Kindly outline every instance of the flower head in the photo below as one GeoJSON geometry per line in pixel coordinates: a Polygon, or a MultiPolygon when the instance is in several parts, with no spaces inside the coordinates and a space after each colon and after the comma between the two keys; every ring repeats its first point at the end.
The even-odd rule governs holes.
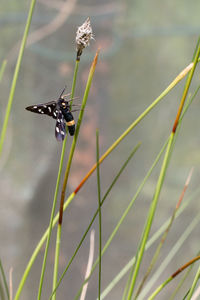
{"type": "Polygon", "coordinates": [[[77,56],[77,60],[80,60],[80,57],[84,48],[85,48],[89,45],[90,39],[94,39],[92,29],[90,21],[90,20],[89,16],[84,23],[79,27],[78,28],[76,34],[76,44],[77,56]]]}

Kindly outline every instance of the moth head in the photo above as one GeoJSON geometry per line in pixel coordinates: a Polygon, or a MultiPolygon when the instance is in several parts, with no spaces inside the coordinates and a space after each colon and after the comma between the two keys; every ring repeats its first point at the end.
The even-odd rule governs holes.
{"type": "Polygon", "coordinates": [[[66,104],[63,100],[63,102],[61,102],[62,108],[66,108],[66,104]]]}

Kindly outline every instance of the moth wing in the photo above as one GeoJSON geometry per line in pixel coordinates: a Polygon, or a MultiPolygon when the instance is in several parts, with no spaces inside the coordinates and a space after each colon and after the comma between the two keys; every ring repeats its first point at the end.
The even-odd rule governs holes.
{"type": "Polygon", "coordinates": [[[52,117],[57,120],[58,110],[56,107],[57,105],[56,101],[51,101],[46,103],[33,105],[26,107],[26,110],[36,113],[40,114],[44,114],[52,117]]]}
{"type": "Polygon", "coordinates": [[[57,115],[57,119],[55,129],[55,136],[58,141],[63,141],[65,137],[66,133],[66,127],[64,117],[61,111],[58,111],[57,115]]]}

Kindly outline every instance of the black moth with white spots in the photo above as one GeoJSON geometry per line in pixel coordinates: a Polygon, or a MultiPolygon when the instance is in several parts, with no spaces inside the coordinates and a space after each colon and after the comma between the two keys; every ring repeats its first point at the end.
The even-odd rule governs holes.
{"type": "Polygon", "coordinates": [[[75,122],[71,111],[69,102],[72,100],[66,100],[64,95],[63,94],[65,90],[65,87],[57,100],[41,104],[34,105],[26,107],[26,110],[36,113],[40,114],[44,114],[49,116],[56,120],[55,132],[55,136],[58,141],[63,141],[65,137],[66,133],[66,124],[70,135],[73,136],[75,132],[75,122]]]}

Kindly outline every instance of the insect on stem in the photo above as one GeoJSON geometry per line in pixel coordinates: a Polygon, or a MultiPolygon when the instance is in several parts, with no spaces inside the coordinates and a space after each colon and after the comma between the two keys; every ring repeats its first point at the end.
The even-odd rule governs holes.
{"type": "Polygon", "coordinates": [[[33,105],[26,107],[26,109],[32,112],[40,114],[44,114],[49,116],[56,120],[55,132],[55,136],[58,141],[63,141],[66,135],[66,125],[68,128],[69,133],[72,137],[73,136],[75,132],[75,123],[73,115],[72,114],[70,101],[71,103],[72,99],[69,100],[65,99],[63,95],[66,89],[66,85],[60,95],[58,99],[47,103],[33,105]]]}

